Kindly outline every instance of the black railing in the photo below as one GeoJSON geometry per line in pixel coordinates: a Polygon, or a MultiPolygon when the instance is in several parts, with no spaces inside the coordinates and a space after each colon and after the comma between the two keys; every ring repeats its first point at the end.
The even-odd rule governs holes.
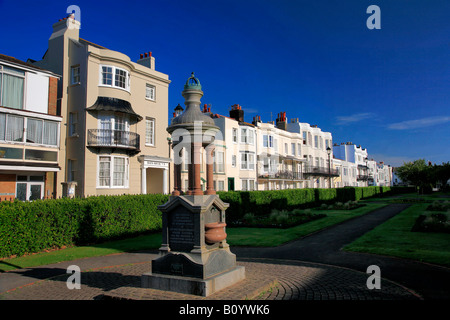
{"type": "Polygon", "coordinates": [[[326,167],[314,166],[306,166],[305,169],[304,174],[307,175],[326,176],[330,176],[328,175],[335,176],[339,176],[339,172],[338,169],[330,168],[326,167]]]}
{"type": "Polygon", "coordinates": [[[302,172],[298,172],[294,171],[284,170],[285,171],[280,171],[271,173],[261,174],[260,173],[259,178],[266,179],[276,179],[295,180],[304,180],[302,172]]]}
{"type": "Polygon", "coordinates": [[[104,129],[88,129],[88,140],[87,142],[88,146],[97,147],[105,147],[122,148],[134,150],[139,150],[140,144],[140,135],[136,133],[127,131],[114,130],[104,129]]]}
{"type": "Polygon", "coordinates": [[[370,180],[369,179],[369,175],[365,174],[360,175],[362,174],[358,175],[357,176],[357,180],[364,181],[370,180]]]}

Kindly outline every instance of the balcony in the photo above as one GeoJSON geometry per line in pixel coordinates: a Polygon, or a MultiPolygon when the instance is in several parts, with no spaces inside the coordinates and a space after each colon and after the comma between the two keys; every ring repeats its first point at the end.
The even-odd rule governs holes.
{"type": "Polygon", "coordinates": [[[369,175],[367,174],[358,174],[357,176],[357,180],[360,181],[365,181],[369,180],[369,175]]]}
{"type": "Polygon", "coordinates": [[[334,177],[338,177],[339,175],[339,171],[336,169],[326,167],[314,166],[306,166],[305,169],[304,175],[307,176],[328,176],[330,175],[334,177]]]}
{"type": "Polygon", "coordinates": [[[106,129],[89,129],[87,143],[88,147],[104,148],[123,149],[127,150],[131,154],[135,154],[140,152],[140,135],[136,133],[127,131],[114,130],[106,129]]]}
{"type": "Polygon", "coordinates": [[[264,179],[269,179],[288,180],[304,180],[302,172],[289,171],[285,170],[287,171],[280,171],[272,173],[260,174],[257,178],[264,179]]]}

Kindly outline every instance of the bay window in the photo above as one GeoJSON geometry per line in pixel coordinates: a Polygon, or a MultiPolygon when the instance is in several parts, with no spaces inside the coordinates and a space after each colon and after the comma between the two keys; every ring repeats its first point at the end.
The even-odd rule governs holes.
{"type": "Polygon", "coordinates": [[[244,170],[254,170],[255,162],[255,155],[254,153],[246,152],[241,152],[241,169],[244,170]]]}
{"type": "Polygon", "coordinates": [[[129,72],[125,70],[118,67],[113,66],[109,66],[101,65],[100,68],[100,85],[105,86],[109,86],[117,88],[125,89],[125,90],[129,91],[130,87],[130,77],[129,72]]]}

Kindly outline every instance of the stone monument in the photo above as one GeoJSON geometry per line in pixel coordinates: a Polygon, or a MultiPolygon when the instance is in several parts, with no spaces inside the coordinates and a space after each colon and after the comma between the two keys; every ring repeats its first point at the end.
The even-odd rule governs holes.
{"type": "Polygon", "coordinates": [[[187,81],[182,92],[186,107],[185,111],[173,119],[167,130],[172,136],[174,155],[174,189],[167,203],[158,207],[162,214],[162,245],[159,251],[159,257],[152,261],[152,271],[142,275],[142,287],[206,296],[245,279],[245,268],[236,264],[236,256],[231,252],[226,240],[225,226],[226,228],[225,211],[229,205],[221,200],[214,190],[213,179],[213,165],[214,139],[219,129],[214,123],[213,119],[202,113],[200,109],[200,100],[203,95],[200,82],[193,73],[187,81]],[[188,176],[189,188],[184,194],[181,190],[181,171],[180,152],[183,148],[188,154],[188,176]],[[202,147],[206,152],[206,191],[202,192],[200,173],[202,165],[201,157],[202,147]]]}

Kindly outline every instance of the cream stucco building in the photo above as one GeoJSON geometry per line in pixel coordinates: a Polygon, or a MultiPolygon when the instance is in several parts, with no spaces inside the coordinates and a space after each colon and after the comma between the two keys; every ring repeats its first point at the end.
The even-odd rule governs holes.
{"type": "Polygon", "coordinates": [[[79,37],[80,23],[70,16],[53,24],[53,30],[48,43],[48,49],[41,61],[32,61],[35,65],[48,69],[62,76],[58,88],[58,111],[65,126],[61,131],[61,155],[59,164],[64,174],[59,175],[57,183],[62,192],[70,195],[73,191],[77,196],[150,193],[168,193],[170,186],[170,147],[168,143],[169,136],[165,129],[168,123],[168,90],[170,81],[168,75],[155,70],[155,59],[150,52],[141,55],[137,62],[133,62],[127,55],[90,42],[79,37]]]}

